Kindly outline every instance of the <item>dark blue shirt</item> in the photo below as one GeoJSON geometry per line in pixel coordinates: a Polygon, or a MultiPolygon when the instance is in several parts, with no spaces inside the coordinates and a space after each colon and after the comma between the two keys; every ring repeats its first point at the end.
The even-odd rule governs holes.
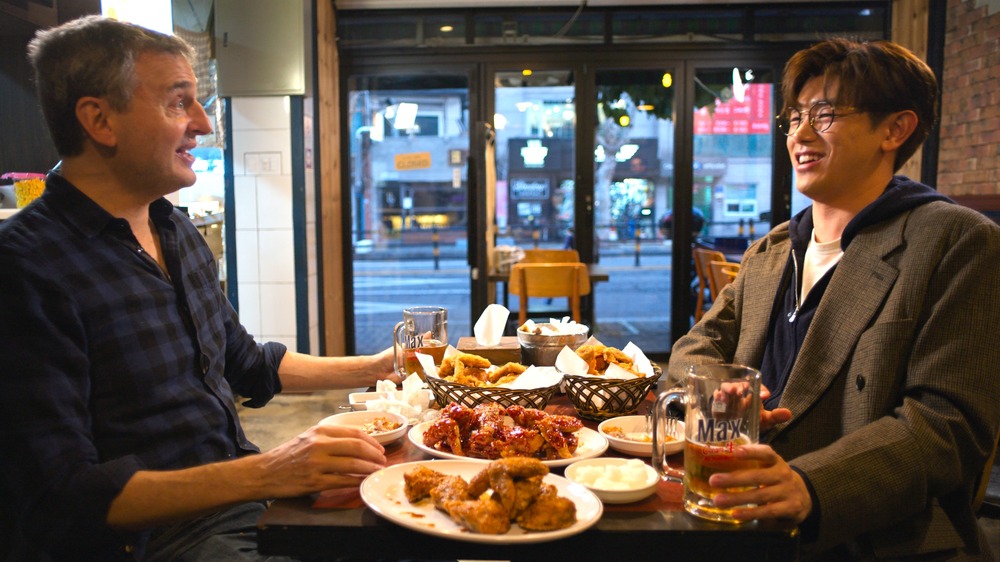
{"type": "Polygon", "coordinates": [[[262,406],[281,388],[276,369],[286,350],[278,343],[259,344],[245,331],[220,287],[214,256],[192,222],[163,198],[150,205],[150,216],[158,231],[168,275],[141,249],[126,220],[115,218],[58,175],[50,174],[44,196],[0,225],[0,476],[0,501],[14,511],[27,540],[64,553],[114,550],[143,537],[118,535],[104,525],[110,503],[133,474],[140,469],[178,469],[232,458],[259,451],[244,435],[235,407],[235,395],[246,397],[250,406],[262,406]]]}

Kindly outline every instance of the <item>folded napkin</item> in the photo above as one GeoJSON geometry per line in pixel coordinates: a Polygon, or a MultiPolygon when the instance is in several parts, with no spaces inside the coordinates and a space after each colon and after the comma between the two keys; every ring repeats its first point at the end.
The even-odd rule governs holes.
{"type": "Polygon", "coordinates": [[[486,308],[474,326],[474,335],[479,346],[489,347],[499,345],[505,329],[507,320],[509,316],[509,310],[501,305],[495,304],[490,304],[486,308]]]}

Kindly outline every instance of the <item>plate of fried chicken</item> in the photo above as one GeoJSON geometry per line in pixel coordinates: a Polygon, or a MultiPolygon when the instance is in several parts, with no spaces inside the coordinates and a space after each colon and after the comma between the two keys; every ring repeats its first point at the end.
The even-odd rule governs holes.
{"type": "Polygon", "coordinates": [[[469,542],[504,544],[542,542],[571,536],[586,530],[599,520],[603,511],[603,504],[591,491],[562,477],[549,473],[547,466],[537,459],[509,458],[486,463],[468,460],[432,460],[393,465],[369,475],[362,483],[360,491],[363,501],[377,514],[401,526],[435,536],[469,542]]]}
{"type": "Polygon", "coordinates": [[[416,425],[407,434],[411,442],[425,452],[437,458],[459,460],[492,460],[509,457],[525,457],[538,459],[550,467],[562,467],[577,461],[602,455],[608,448],[608,440],[598,432],[583,426],[579,419],[571,416],[549,414],[543,411],[515,405],[506,408],[495,403],[484,403],[471,408],[451,402],[437,419],[416,425]]]}

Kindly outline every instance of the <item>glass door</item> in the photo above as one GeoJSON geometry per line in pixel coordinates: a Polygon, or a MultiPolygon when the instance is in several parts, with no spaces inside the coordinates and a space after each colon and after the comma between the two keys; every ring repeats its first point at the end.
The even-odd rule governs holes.
{"type": "Polygon", "coordinates": [[[425,305],[447,307],[449,315],[449,344],[457,344],[458,337],[472,333],[469,317],[470,276],[467,261],[468,196],[466,159],[469,153],[469,76],[430,72],[409,74],[351,75],[348,79],[349,133],[349,189],[351,193],[351,228],[353,284],[353,314],[355,353],[373,353],[392,345],[392,327],[402,319],[402,308],[425,305]]]}
{"type": "Polygon", "coordinates": [[[574,200],[576,109],[573,71],[563,69],[553,70],[520,69],[496,72],[494,78],[494,111],[493,122],[496,133],[496,207],[497,245],[513,245],[521,247],[562,248],[573,244],[572,236],[575,214],[574,200]]]}
{"type": "Polygon", "coordinates": [[[670,349],[670,303],[672,255],[672,239],[667,224],[673,211],[674,114],[674,68],[598,69],[595,74],[595,110],[593,162],[593,217],[595,252],[608,275],[608,281],[594,286],[597,324],[595,333],[604,344],[620,348],[632,341],[648,354],[665,354],[670,349]]]}
{"type": "MultiPolygon", "coordinates": [[[[693,76],[692,142],[693,148],[691,179],[693,246],[720,251],[728,262],[740,262],[744,252],[754,240],[767,233],[774,219],[773,213],[775,194],[772,189],[775,166],[775,138],[774,121],[777,78],[770,66],[737,66],[695,69],[693,76]]],[[[692,275],[691,303],[697,302],[698,285],[692,275]]],[[[706,309],[711,303],[711,295],[703,294],[706,309]]],[[[784,219],[785,209],[779,209],[779,219],[784,219]]]]}

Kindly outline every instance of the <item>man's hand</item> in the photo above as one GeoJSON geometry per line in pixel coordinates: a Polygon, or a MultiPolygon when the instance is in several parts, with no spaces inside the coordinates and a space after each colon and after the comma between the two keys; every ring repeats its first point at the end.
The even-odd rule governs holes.
{"type": "Polygon", "coordinates": [[[329,489],[352,487],[358,486],[365,476],[387,466],[383,448],[375,439],[356,428],[325,426],[314,426],[296,437],[260,455],[260,470],[261,486],[270,492],[270,497],[293,497],[329,489]]]}
{"type": "Polygon", "coordinates": [[[734,516],[741,520],[766,519],[790,519],[798,523],[804,521],[813,508],[808,488],[800,475],[795,471],[768,445],[742,445],[734,450],[734,454],[741,460],[757,460],[758,468],[725,473],[716,473],[708,480],[711,486],[717,488],[732,488],[751,487],[749,491],[720,494],[713,499],[718,507],[730,507],[755,503],[757,507],[741,508],[734,510],[734,516]]]}
{"type": "MultiPolygon", "coordinates": [[[[763,432],[768,430],[778,424],[782,423],[791,419],[792,413],[788,408],[777,408],[773,410],[765,410],[761,409],[760,431],[763,432]]],[[[760,400],[762,404],[771,394],[770,390],[761,384],[760,400]]]]}

